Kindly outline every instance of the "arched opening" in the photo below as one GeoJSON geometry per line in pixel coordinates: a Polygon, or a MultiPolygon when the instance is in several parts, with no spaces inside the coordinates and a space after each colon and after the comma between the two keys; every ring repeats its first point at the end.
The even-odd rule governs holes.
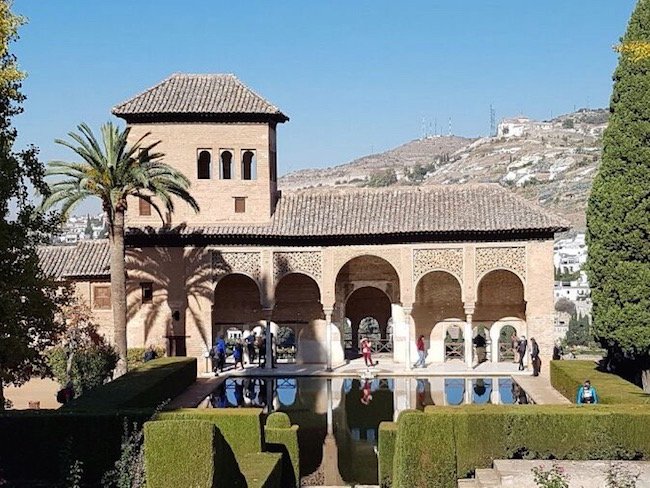
{"type": "Polygon", "coordinates": [[[445,354],[444,361],[455,360],[464,361],[464,340],[462,327],[454,324],[446,328],[444,336],[444,348],[445,354]]]}
{"type": "MultiPolygon", "coordinates": [[[[324,343],[325,331],[323,326],[324,314],[322,305],[320,301],[320,289],[315,280],[309,276],[299,273],[290,273],[281,278],[275,289],[275,304],[273,312],[273,321],[280,327],[276,341],[278,348],[278,355],[281,351],[286,360],[300,360],[300,362],[323,362],[325,351],[324,343]],[[285,344],[281,346],[278,340],[282,328],[289,328],[293,335],[293,344],[285,344]]],[[[282,335],[289,339],[288,331],[284,330],[282,335]]]]}
{"type": "Polygon", "coordinates": [[[256,179],[256,159],[254,151],[250,150],[245,150],[242,154],[242,170],[241,174],[243,180],[252,180],[256,179]]]}
{"type": "Polygon", "coordinates": [[[346,317],[350,322],[350,339],[345,341],[346,356],[353,358],[358,356],[359,348],[359,341],[366,335],[371,341],[374,352],[390,352],[388,348],[387,329],[389,320],[391,316],[391,302],[388,296],[380,289],[368,286],[360,288],[353,292],[347,300],[345,306],[346,317]]]}
{"type": "Polygon", "coordinates": [[[524,286],[521,280],[515,273],[505,270],[494,270],[485,275],[480,281],[478,286],[477,301],[474,316],[474,321],[495,321],[505,317],[517,317],[525,320],[525,311],[526,307],[524,299],[524,286]]]}
{"type": "Polygon", "coordinates": [[[506,324],[500,329],[498,340],[498,362],[514,362],[515,358],[516,341],[515,340],[517,336],[517,331],[513,325],[506,324]]]}
{"type": "Polygon", "coordinates": [[[242,274],[230,274],[220,279],[215,288],[212,315],[212,341],[222,335],[226,338],[228,329],[242,330],[262,319],[262,310],[258,285],[252,278],[242,274]]]}
{"type": "Polygon", "coordinates": [[[198,152],[197,165],[197,179],[211,179],[211,155],[210,151],[206,150],[202,150],[198,152]]]}
{"type": "Polygon", "coordinates": [[[220,159],[221,179],[232,179],[232,152],[227,150],[223,150],[220,155],[220,159]]]}
{"type": "MultiPolygon", "coordinates": [[[[450,333],[456,336],[457,326],[449,326],[446,333],[439,328],[448,326],[441,324],[445,321],[464,316],[461,285],[456,277],[448,272],[440,271],[432,271],[421,277],[416,286],[412,315],[415,326],[415,337],[424,336],[431,362],[440,362],[452,359],[461,359],[464,354],[458,340],[451,337],[450,333]],[[445,343],[443,348],[441,342],[445,343]]],[[[462,331],[460,341],[462,343],[462,331]]]]}

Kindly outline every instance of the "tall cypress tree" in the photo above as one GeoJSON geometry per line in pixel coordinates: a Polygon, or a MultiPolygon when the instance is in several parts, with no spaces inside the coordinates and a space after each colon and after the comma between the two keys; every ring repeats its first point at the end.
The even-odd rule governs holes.
{"type": "Polygon", "coordinates": [[[614,84],[610,107],[611,116],[603,138],[603,160],[593,185],[587,208],[587,235],[589,250],[587,269],[593,300],[593,330],[596,337],[608,351],[608,358],[613,365],[631,364],[640,375],[645,391],[650,391],[650,48],[650,0],[639,0],[630,20],[627,32],[621,41],[619,64],[614,74],[614,84]]]}

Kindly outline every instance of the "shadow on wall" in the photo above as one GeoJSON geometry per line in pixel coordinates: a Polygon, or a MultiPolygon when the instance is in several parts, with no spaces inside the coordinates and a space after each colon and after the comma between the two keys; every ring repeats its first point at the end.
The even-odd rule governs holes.
{"type": "Polygon", "coordinates": [[[152,331],[157,324],[164,324],[166,335],[186,335],[185,310],[189,311],[204,344],[208,347],[212,339],[207,335],[211,324],[204,323],[203,317],[211,315],[200,309],[203,301],[199,298],[206,298],[211,305],[213,298],[213,263],[212,252],[200,248],[150,247],[142,249],[127,249],[126,255],[129,278],[127,282],[127,315],[130,320],[140,314],[144,329],[144,343],[149,344],[152,331]],[[145,302],[143,284],[152,283],[152,294],[149,302],[145,302]],[[172,316],[177,309],[181,313],[176,317],[172,316]],[[170,306],[174,302],[174,311],[170,306]]]}

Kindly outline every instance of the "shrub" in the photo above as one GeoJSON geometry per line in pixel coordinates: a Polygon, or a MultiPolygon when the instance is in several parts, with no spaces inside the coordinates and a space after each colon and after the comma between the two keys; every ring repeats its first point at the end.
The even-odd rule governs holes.
{"type": "Polygon", "coordinates": [[[277,453],[258,452],[245,455],[240,463],[242,471],[245,476],[247,488],[286,488],[287,485],[281,484],[281,455],[277,453]]]}
{"type": "Polygon", "coordinates": [[[195,381],[197,368],[196,358],[173,357],[157,359],[148,362],[111,382],[96,388],[71,402],[63,407],[64,409],[85,410],[102,410],[136,408],[147,408],[153,410],[162,403],[177,396],[181,393],[195,381]]]}
{"type": "MultiPolygon", "coordinates": [[[[417,487],[455,487],[457,478],[465,477],[476,469],[490,467],[494,459],[563,459],[578,460],[601,459],[648,459],[650,455],[650,413],[644,405],[547,406],[478,406],[473,405],[464,407],[436,407],[421,413],[409,413],[401,415],[397,423],[397,433],[393,457],[393,486],[397,488],[417,487]]],[[[389,463],[390,443],[380,442],[380,465],[389,463]]],[[[380,468],[384,484],[386,470],[380,468]]]]}
{"type": "Polygon", "coordinates": [[[159,421],[147,422],[144,427],[145,449],[145,464],[147,476],[147,488],[199,487],[212,488],[228,485],[220,485],[217,479],[225,473],[220,473],[216,470],[215,462],[217,450],[217,439],[215,426],[211,422],[196,420],[183,420],[181,421],[159,421]]]}
{"type": "Polygon", "coordinates": [[[202,420],[211,422],[217,427],[227,444],[239,461],[245,455],[262,451],[261,409],[253,408],[245,409],[180,409],[168,412],[161,412],[156,418],[162,420],[202,420]]]}
{"type": "Polygon", "coordinates": [[[66,478],[75,460],[83,467],[83,479],[85,484],[97,486],[104,473],[113,467],[120,454],[121,437],[124,418],[130,423],[142,424],[151,414],[146,411],[98,412],[77,412],[60,409],[58,410],[32,410],[3,412],[0,416],[0,439],[11,439],[11,442],[0,442],[0,470],[10,486],[37,481],[48,486],[54,486],[60,481],[66,478]],[[60,454],[64,450],[67,460],[62,460],[60,454]]]}
{"type": "Polygon", "coordinates": [[[378,475],[381,488],[388,488],[392,487],[393,481],[393,462],[395,447],[395,443],[397,435],[397,423],[391,422],[381,422],[379,426],[378,443],[378,475]]]}
{"type": "Polygon", "coordinates": [[[550,364],[551,382],[554,388],[572,402],[576,402],[576,392],[585,379],[590,379],[597,392],[600,403],[607,404],[650,404],[650,395],[645,393],[640,388],[616,375],[597,370],[594,361],[575,361],[552,361],[550,364]]]}
{"type": "Polygon", "coordinates": [[[273,452],[277,452],[282,454],[282,474],[281,487],[297,487],[300,483],[300,460],[298,440],[298,425],[290,425],[290,419],[286,413],[276,412],[270,415],[267,419],[265,429],[265,435],[266,451],[273,452]]]}

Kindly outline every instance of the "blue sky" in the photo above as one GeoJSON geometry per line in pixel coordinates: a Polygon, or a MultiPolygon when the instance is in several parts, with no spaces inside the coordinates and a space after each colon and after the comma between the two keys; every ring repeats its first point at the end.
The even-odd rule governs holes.
{"type": "Polygon", "coordinates": [[[542,120],[583,106],[602,107],[608,104],[616,55],[611,49],[623,33],[635,2],[631,0],[550,0],[536,2],[518,0],[306,1],[110,0],[15,0],[14,10],[30,19],[14,49],[29,78],[24,82],[25,112],[16,122],[21,142],[38,144],[44,161],[71,156],[52,142],[85,121],[95,127],[111,118],[110,107],[162,80],[172,72],[232,72],[292,117],[279,131],[278,154],[281,174],[300,168],[336,165],[366,154],[391,148],[421,135],[423,117],[433,126],[435,119],[447,132],[448,118],[452,117],[453,133],[470,137],[489,133],[489,105],[493,104],[498,118],[523,114],[542,120]]]}

